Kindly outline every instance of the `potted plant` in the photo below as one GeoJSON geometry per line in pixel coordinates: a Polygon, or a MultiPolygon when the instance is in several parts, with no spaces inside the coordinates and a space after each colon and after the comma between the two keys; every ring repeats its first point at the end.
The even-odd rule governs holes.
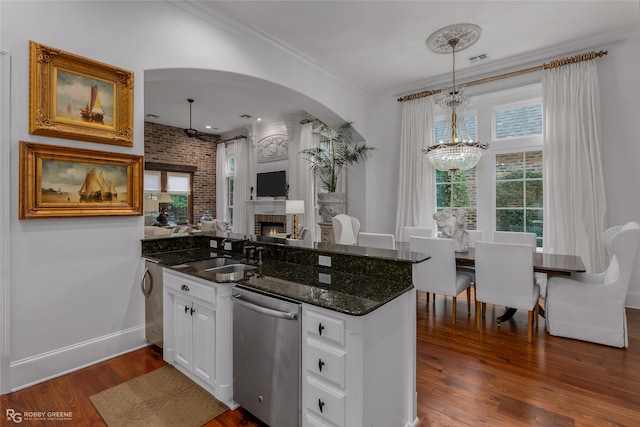
{"type": "Polygon", "coordinates": [[[313,127],[313,134],[319,138],[318,146],[300,151],[302,155],[309,163],[310,169],[315,173],[319,180],[320,187],[327,192],[318,192],[318,202],[323,222],[329,222],[333,216],[343,212],[346,195],[340,192],[336,192],[338,180],[343,169],[362,160],[366,159],[369,153],[376,148],[364,144],[358,145],[353,143],[352,122],[345,123],[335,130],[320,121],[316,120],[313,127]]]}

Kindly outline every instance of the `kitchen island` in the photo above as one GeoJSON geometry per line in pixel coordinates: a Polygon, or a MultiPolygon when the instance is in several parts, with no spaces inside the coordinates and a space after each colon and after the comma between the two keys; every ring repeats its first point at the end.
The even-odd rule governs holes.
{"type": "MultiPolygon", "coordinates": [[[[234,286],[298,302],[302,307],[300,354],[302,365],[301,371],[300,424],[306,426],[411,426],[417,424],[415,385],[415,293],[411,280],[412,264],[428,259],[427,255],[401,251],[394,251],[318,243],[309,248],[289,245],[271,240],[248,242],[240,236],[212,234],[184,237],[183,247],[174,239],[143,241],[143,257],[157,261],[165,267],[168,274],[185,280],[190,278],[198,284],[210,283],[218,289],[228,288],[217,296],[231,294],[234,286]],[[261,246],[264,251],[261,265],[233,277],[216,275],[215,270],[207,271],[185,267],[185,262],[223,256],[242,257],[244,245],[261,246]],[[231,241],[229,250],[220,250],[231,241]]],[[[216,323],[228,323],[231,304],[219,300],[216,306],[225,315],[216,323]]],[[[226,331],[221,345],[226,355],[221,359],[231,360],[229,340],[230,332],[226,331]]],[[[229,373],[216,372],[215,377],[230,378],[229,373]]],[[[227,385],[223,398],[232,392],[227,385]]],[[[229,363],[218,368],[229,370],[229,363]]],[[[226,328],[234,328],[230,321],[226,328]]],[[[232,407],[226,399],[220,399],[232,407]]]]}

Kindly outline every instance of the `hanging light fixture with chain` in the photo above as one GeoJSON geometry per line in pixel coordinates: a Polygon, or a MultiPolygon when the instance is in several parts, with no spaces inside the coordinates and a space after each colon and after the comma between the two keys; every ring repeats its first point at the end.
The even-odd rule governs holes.
{"type": "Polygon", "coordinates": [[[451,119],[444,128],[450,131],[450,141],[440,141],[422,150],[430,162],[437,170],[454,172],[471,169],[476,166],[488,144],[483,144],[473,139],[467,130],[464,118],[458,118],[458,110],[469,102],[464,93],[464,85],[457,85],[455,78],[455,57],[456,49],[461,50],[470,46],[478,40],[481,30],[478,26],[471,24],[456,24],[441,29],[432,34],[427,40],[428,48],[437,53],[452,53],[453,62],[452,73],[452,86],[442,89],[442,96],[438,102],[442,107],[451,110],[451,119]]]}

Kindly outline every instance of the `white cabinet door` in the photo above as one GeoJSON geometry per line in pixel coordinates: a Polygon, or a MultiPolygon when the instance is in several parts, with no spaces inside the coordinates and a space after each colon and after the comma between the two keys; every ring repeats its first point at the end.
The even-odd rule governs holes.
{"type": "Polygon", "coordinates": [[[194,310],[192,315],[193,327],[193,359],[192,372],[209,384],[214,386],[215,380],[215,335],[216,323],[214,310],[193,302],[193,308],[194,310]]]}
{"type": "Polygon", "coordinates": [[[193,338],[193,334],[192,317],[190,312],[191,306],[191,302],[175,294],[173,302],[173,328],[175,348],[175,361],[189,370],[192,370],[193,338]]]}

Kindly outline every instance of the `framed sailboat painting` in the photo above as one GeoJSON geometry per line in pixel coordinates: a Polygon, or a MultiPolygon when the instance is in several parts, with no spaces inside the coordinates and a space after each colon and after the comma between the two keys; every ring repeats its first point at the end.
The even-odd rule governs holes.
{"type": "Polygon", "coordinates": [[[20,141],[19,197],[19,219],[55,218],[60,217],[142,215],[143,195],[143,156],[65,147],[20,141]]]}
{"type": "Polygon", "coordinates": [[[64,51],[30,41],[29,132],[32,134],[133,147],[133,91],[134,77],[133,72],[98,62],[64,51]]]}

